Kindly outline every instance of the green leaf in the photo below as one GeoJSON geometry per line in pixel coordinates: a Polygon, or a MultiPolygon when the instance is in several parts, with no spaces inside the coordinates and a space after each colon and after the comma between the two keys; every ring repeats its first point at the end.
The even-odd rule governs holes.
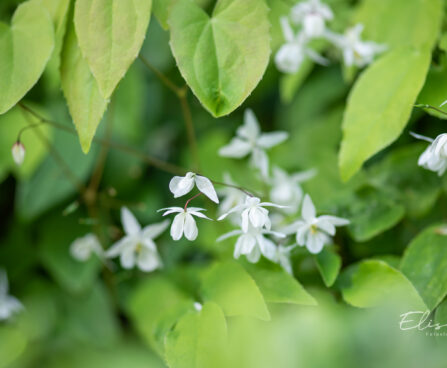
{"type": "MultiPolygon", "coordinates": [[[[423,88],[420,93],[417,100],[419,104],[425,104],[434,106],[439,107],[447,98],[447,65],[441,66],[432,66],[428,74],[426,81],[423,88]]],[[[441,113],[433,109],[427,108],[425,110],[427,113],[440,119],[447,119],[447,113],[441,113]]],[[[445,107],[442,107],[441,110],[445,109],[445,107]]]]}
{"type": "Polygon", "coordinates": [[[332,249],[328,247],[324,247],[322,251],[319,254],[315,255],[315,260],[319,271],[326,286],[331,287],[336,280],[340,270],[342,264],[341,257],[332,249]]]}
{"type": "Polygon", "coordinates": [[[358,10],[355,18],[355,22],[365,25],[364,36],[365,39],[385,44],[390,48],[404,46],[410,46],[418,48],[426,47],[431,48],[433,47],[440,30],[441,21],[443,14],[443,0],[363,0],[358,10]]]}
{"type": "Polygon", "coordinates": [[[215,6],[211,17],[191,0],[179,0],[172,6],[169,18],[169,22],[171,34],[171,47],[181,73],[184,78],[194,93],[207,110],[216,117],[228,114],[238,107],[248,96],[259,82],[263,75],[268,64],[270,52],[268,9],[263,0],[218,0],[215,6]]]}
{"type": "Polygon", "coordinates": [[[294,277],[286,272],[279,265],[263,260],[262,260],[256,264],[245,262],[244,267],[250,275],[255,281],[261,292],[266,302],[275,303],[288,303],[302,305],[318,305],[314,298],[310,295],[294,277]]]}
{"type": "Polygon", "coordinates": [[[366,260],[349,267],[341,276],[338,283],[345,301],[354,306],[363,308],[396,303],[407,308],[414,308],[414,310],[426,310],[426,306],[415,289],[405,276],[401,272],[382,261],[378,260],[366,260]]]}
{"type": "Polygon", "coordinates": [[[438,305],[447,294],[447,237],[444,233],[445,229],[441,226],[437,225],[429,227],[416,236],[409,245],[404,254],[401,264],[401,270],[413,284],[431,311],[438,305]]]}
{"type": "Polygon", "coordinates": [[[203,305],[202,311],[189,313],[182,317],[173,331],[169,333],[166,339],[166,359],[170,368],[191,368],[228,367],[224,362],[224,352],[227,342],[227,327],[225,317],[221,308],[216,303],[208,302],[203,305]]]}
{"type": "Polygon", "coordinates": [[[407,48],[399,48],[390,52],[377,61],[362,74],[351,91],[344,117],[343,126],[343,136],[339,158],[339,163],[341,175],[344,180],[351,178],[361,167],[364,161],[394,141],[401,133],[408,121],[413,105],[420,90],[423,85],[431,58],[431,54],[429,50],[421,51],[414,50],[407,48]]]}
{"type": "Polygon", "coordinates": [[[73,23],[70,22],[65,40],[61,58],[61,83],[64,94],[67,101],[69,110],[78,133],[82,149],[86,153],[89,151],[91,143],[97,128],[105,111],[108,101],[102,97],[97,83],[92,74],[86,61],[83,57],[77,41],[73,23]]]}
{"type": "Polygon", "coordinates": [[[218,304],[223,310],[226,316],[251,316],[256,317],[262,320],[270,320],[270,315],[261,292],[253,279],[244,269],[240,264],[234,261],[228,261],[214,264],[204,276],[202,287],[203,297],[205,301],[212,301],[218,304]]]}
{"type": "MultiPolygon", "coordinates": [[[[447,300],[444,300],[444,301],[440,303],[438,307],[436,308],[435,317],[435,323],[437,323],[445,329],[447,322],[447,300]]],[[[442,343],[445,347],[446,342],[445,339],[445,335],[440,335],[436,345],[437,345],[438,348],[442,343]]],[[[438,331],[440,332],[444,332],[445,334],[445,330],[443,331],[438,331]]]]}
{"type": "Polygon", "coordinates": [[[12,326],[4,325],[0,325],[0,355],[2,358],[0,361],[0,368],[7,368],[14,361],[24,352],[28,342],[26,337],[19,329],[12,326]]]}
{"type": "Polygon", "coordinates": [[[111,96],[118,83],[123,77],[133,61],[138,55],[144,40],[149,23],[151,11],[152,0],[137,0],[125,1],[103,0],[77,0],[75,5],[74,20],[79,46],[98,84],[102,96],[107,99],[111,96]]]}
{"type": "Polygon", "coordinates": [[[186,313],[193,310],[193,300],[166,278],[162,276],[157,276],[149,279],[140,284],[133,292],[130,297],[127,308],[131,319],[134,325],[139,332],[151,346],[154,349],[161,355],[163,355],[164,349],[164,341],[167,334],[180,318],[186,313]]]}
{"type": "Polygon", "coordinates": [[[0,114],[4,113],[14,106],[36,83],[42,74],[54,48],[54,33],[52,21],[45,7],[36,1],[28,1],[18,6],[14,14],[10,26],[0,22],[0,73],[0,79],[2,87],[0,89],[0,114]]]}

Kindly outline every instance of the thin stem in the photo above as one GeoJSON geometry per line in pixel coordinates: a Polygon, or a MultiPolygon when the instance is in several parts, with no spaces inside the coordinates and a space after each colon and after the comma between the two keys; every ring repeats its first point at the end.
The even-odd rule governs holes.
{"type": "Polygon", "coordinates": [[[24,132],[29,129],[34,128],[43,124],[45,124],[45,122],[41,121],[37,123],[29,124],[29,125],[22,128],[19,132],[17,138],[17,142],[21,142],[21,137],[23,133],[24,132]]]}
{"type": "Polygon", "coordinates": [[[218,185],[224,186],[236,189],[241,191],[247,195],[251,197],[261,197],[258,195],[256,195],[251,192],[247,190],[242,187],[235,185],[217,181],[210,179],[210,180],[213,184],[218,185]]]}
{"type": "Polygon", "coordinates": [[[139,57],[146,67],[152,71],[162,82],[168,88],[172,91],[178,96],[182,93],[182,89],[176,85],[167,77],[150,63],[145,57],[140,54],[139,57]]]}
{"type": "Polygon", "coordinates": [[[447,112],[440,109],[434,106],[426,104],[417,104],[413,107],[424,108],[431,109],[445,115],[447,115],[447,112]]]}
{"type": "Polygon", "coordinates": [[[195,195],[186,201],[184,208],[185,213],[186,211],[188,206],[191,201],[196,198],[200,196],[201,194],[202,196],[202,192],[199,192],[199,193],[195,195]]]}

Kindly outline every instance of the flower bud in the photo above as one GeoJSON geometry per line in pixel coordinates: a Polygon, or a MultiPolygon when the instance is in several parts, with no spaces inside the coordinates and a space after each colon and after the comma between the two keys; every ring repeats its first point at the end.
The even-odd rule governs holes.
{"type": "Polygon", "coordinates": [[[20,166],[23,162],[25,157],[25,148],[23,144],[19,141],[17,141],[12,147],[12,156],[15,163],[20,166]]]}

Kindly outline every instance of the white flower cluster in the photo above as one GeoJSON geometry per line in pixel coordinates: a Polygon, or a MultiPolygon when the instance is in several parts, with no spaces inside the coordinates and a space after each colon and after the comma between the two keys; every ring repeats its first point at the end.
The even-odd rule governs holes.
{"type": "Polygon", "coordinates": [[[9,291],[8,278],[5,270],[0,270],[0,321],[4,321],[10,319],[14,315],[22,310],[23,306],[19,300],[13,296],[9,295],[9,291]]]}
{"type": "Polygon", "coordinates": [[[313,39],[324,39],[328,41],[340,50],[343,56],[344,64],[348,67],[355,66],[360,67],[364,67],[372,62],[376,54],[383,52],[387,47],[370,41],[362,41],[361,36],[363,29],[363,25],[358,24],[351,28],[347,29],[344,34],[338,34],[333,32],[326,27],[326,22],[331,21],[334,16],[330,7],[319,0],[310,0],[296,4],[291,9],[290,14],[281,18],[280,22],[285,41],[276,54],[275,61],[277,68],[284,73],[296,73],[299,69],[303,61],[308,58],[319,64],[327,65],[329,62],[310,47],[309,44],[313,39]],[[298,32],[294,30],[293,26],[297,28],[298,32]]]}
{"type": "Polygon", "coordinates": [[[434,139],[420,135],[412,133],[413,137],[423,140],[428,141],[430,144],[426,149],[420,156],[418,161],[418,165],[428,170],[435,172],[441,177],[447,169],[447,133],[441,134],[434,139]]]}

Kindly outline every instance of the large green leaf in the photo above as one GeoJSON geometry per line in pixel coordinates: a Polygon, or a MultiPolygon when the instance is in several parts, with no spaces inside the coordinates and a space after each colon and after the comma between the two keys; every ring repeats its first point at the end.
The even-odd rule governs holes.
{"type": "Polygon", "coordinates": [[[205,301],[213,301],[219,305],[227,316],[252,316],[264,320],[270,320],[270,315],[261,292],[253,279],[244,269],[240,264],[234,261],[225,261],[227,262],[218,263],[212,266],[204,276],[202,287],[203,297],[205,301]]]}
{"type": "Polygon", "coordinates": [[[413,310],[425,310],[426,306],[419,295],[416,290],[404,275],[398,270],[393,268],[386,263],[380,260],[365,260],[348,268],[343,274],[339,280],[339,284],[345,301],[350,304],[357,307],[372,307],[382,305],[395,303],[406,308],[416,308],[413,310]]]}
{"type": "Polygon", "coordinates": [[[424,47],[432,48],[436,40],[440,27],[443,14],[443,0],[363,0],[356,14],[355,21],[365,26],[364,35],[365,39],[385,44],[390,48],[405,45],[419,48],[424,47]]]}
{"type": "Polygon", "coordinates": [[[303,305],[315,305],[317,304],[315,300],[302,286],[294,277],[286,272],[278,265],[265,260],[262,260],[256,264],[252,264],[247,262],[243,265],[248,272],[252,276],[264,297],[266,302],[277,303],[287,303],[303,305]]]}
{"type": "Polygon", "coordinates": [[[53,24],[49,14],[45,7],[39,1],[29,1],[20,5],[15,12],[10,26],[0,22],[0,114],[4,113],[12,107],[31,89],[41,76],[54,48],[54,35],[53,24]]]}
{"type": "Polygon", "coordinates": [[[434,309],[442,300],[447,294],[447,236],[442,232],[446,231],[440,225],[429,227],[416,236],[405,251],[401,264],[401,270],[413,284],[426,303],[430,310],[434,309]]]}
{"type": "Polygon", "coordinates": [[[61,79],[62,89],[68,104],[69,110],[78,133],[82,149],[86,153],[89,151],[91,143],[97,128],[105,111],[108,101],[102,97],[99,87],[90,70],[86,60],[83,57],[79,48],[73,22],[70,22],[65,40],[61,58],[61,79]]]}
{"type": "Polygon", "coordinates": [[[16,360],[24,351],[28,343],[27,338],[18,328],[14,328],[14,326],[10,326],[2,324],[0,327],[0,355],[2,358],[0,361],[0,368],[5,368],[10,367],[10,364],[16,360]]]}
{"type": "Polygon", "coordinates": [[[349,96],[343,123],[343,136],[339,160],[341,175],[344,180],[351,178],[361,167],[364,161],[391,143],[400,135],[408,120],[414,103],[419,92],[423,85],[431,58],[429,48],[422,51],[408,48],[400,48],[389,52],[364,72],[356,83],[349,96]]]}
{"type": "Polygon", "coordinates": [[[109,98],[131,64],[138,55],[144,40],[150,19],[152,0],[130,0],[126,1],[104,0],[77,0],[75,5],[74,20],[79,46],[98,84],[101,94],[105,99],[109,98]]]}
{"type": "Polygon", "coordinates": [[[341,268],[342,262],[341,258],[333,249],[325,246],[319,254],[315,255],[315,260],[319,271],[321,275],[325,285],[328,287],[332,286],[336,280],[338,275],[341,268]]]}
{"type": "Polygon", "coordinates": [[[208,302],[203,305],[203,309],[199,312],[189,313],[182,317],[173,331],[169,333],[166,339],[166,359],[170,368],[190,368],[227,367],[224,361],[224,353],[227,342],[227,327],[225,317],[221,308],[216,303],[208,302]]]}
{"type": "Polygon", "coordinates": [[[192,0],[179,0],[172,6],[169,17],[169,22],[171,34],[171,47],[181,73],[184,78],[194,93],[209,112],[216,117],[228,114],[238,107],[247,97],[259,82],[263,75],[268,63],[270,51],[268,8],[263,0],[218,0],[215,6],[211,17],[192,0]]]}
{"type": "MultiPolygon", "coordinates": [[[[444,61],[444,65],[440,66],[433,66],[428,73],[426,81],[423,88],[420,93],[417,100],[418,104],[425,104],[434,106],[438,107],[446,100],[447,92],[447,68],[446,61],[444,61]]],[[[429,114],[441,119],[447,119],[447,113],[442,113],[433,109],[428,108],[424,110],[429,114]]],[[[445,109],[444,106],[441,110],[445,109]]]]}

